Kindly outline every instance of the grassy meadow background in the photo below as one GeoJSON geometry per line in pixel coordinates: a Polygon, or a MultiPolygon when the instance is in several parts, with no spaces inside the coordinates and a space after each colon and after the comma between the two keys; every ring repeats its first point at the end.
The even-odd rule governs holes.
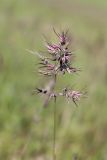
{"type": "Polygon", "coordinates": [[[70,75],[66,74],[63,78],[59,76],[57,87],[61,88],[67,84],[72,85],[77,89],[81,89],[85,88],[88,92],[88,98],[81,101],[77,109],[73,103],[68,104],[62,99],[58,99],[57,104],[57,160],[81,160],[107,160],[107,44],[107,0],[36,0],[0,0],[0,160],[52,160],[52,150],[53,128],[53,102],[51,102],[48,108],[44,109],[42,106],[43,103],[40,97],[33,95],[32,97],[32,91],[37,85],[41,86],[44,82],[42,77],[38,77],[38,74],[33,72],[37,70],[37,58],[26,51],[26,49],[37,51],[44,50],[44,43],[42,35],[45,34],[50,40],[56,40],[52,30],[52,25],[59,31],[64,28],[68,28],[72,34],[73,38],[72,47],[76,56],[75,65],[82,68],[82,72],[78,75],[70,75]]]}

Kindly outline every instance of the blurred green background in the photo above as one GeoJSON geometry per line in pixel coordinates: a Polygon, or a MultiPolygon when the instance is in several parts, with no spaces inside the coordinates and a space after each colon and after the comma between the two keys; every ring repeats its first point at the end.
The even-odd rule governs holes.
{"type": "Polygon", "coordinates": [[[76,159],[83,160],[107,160],[107,44],[107,0],[36,0],[0,0],[0,160],[52,160],[53,120],[53,111],[54,105],[52,101],[48,108],[44,109],[42,106],[43,103],[40,97],[31,94],[36,85],[41,85],[43,81],[42,77],[38,77],[38,74],[32,71],[37,71],[36,67],[37,59],[35,56],[29,54],[26,49],[35,50],[39,51],[44,49],[43,45],[44,43],[42,35],[44,34],[51,40],[55,38],[52,29],[53,25],[58,30],[69,28],[69,29],[73,36],[73,42],[72,46],[75,51],[76,59],[75,63],[77,66],[83,68],[79,75],[71,75],[59,76],[58,85],[56,86],[60,88],[68,84],[78,89],[81,89],[85,87],[88,92],[88,98],[81,101],[77,109],[73,103],[68,104],[62,99],[58,99],[57,104],[57,160],[72,160],[76,159]]]}

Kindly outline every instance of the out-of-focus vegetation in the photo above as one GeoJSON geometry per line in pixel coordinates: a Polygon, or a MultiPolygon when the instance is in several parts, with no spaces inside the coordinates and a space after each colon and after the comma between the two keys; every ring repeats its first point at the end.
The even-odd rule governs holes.
{"type": "Polygon", "coordinates": [[[43,40],[42,35],[45,34],[50,39],[54,39],[52,31],[52,26],[59,29],[68,28],[72,32],[73,38],[73,49],[75,50],[76,58],[76,65],[82,68],[82,72],[78,75],[65,75],[63,78],[59,77],[58,86],[60,88],[66,84],[73,85],[78,89],[86,88],[88,92],[88,98],[81,101],[77,109],[73,103],[68,104],[62,99],[58,99],[57,104],[57,160],[72,160],[75,154],[80,160],[107,160],[107,44],[107,0],[65,0],[39,0],[41,1],[33,0],[0,0],[0,160],[52,160],[53,118],[53,102],[51,102],[48,108],[44,109],[42,107],[41,97],[31,95],[32,91],[35,86],[42,83],[42,78],[38,78],[37,74],[32,72],[36,69],[37,60],[34,56],[27,53],[26,49],[37,50],[39,51],[43,49],[43,40]]]}

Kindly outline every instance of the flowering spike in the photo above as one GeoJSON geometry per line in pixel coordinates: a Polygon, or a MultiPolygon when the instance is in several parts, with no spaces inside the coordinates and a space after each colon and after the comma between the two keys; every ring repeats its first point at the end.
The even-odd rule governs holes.
{"type": "Polygon", "coordinates": [[[62,90],[63,91],[58,93],[54,91],[54,90],[56,83],[57,78],[60,72],[61,73],[64,75],[66,72],[70,74],[76,73],[81,70],[74,67],[72,61],[73,63],[72,53],[69,49],[69,43],[68,30],[66,31],[62,31],[61,33],[57,33],[55,29],[53,27],[53,30],[55,34],[58,38],[59,42],[57,43],[51,43],[46,41],[46,45],[47,51],[46,53],[50,55],[50,57],[44,56],[42,52],[42,54],[37,52],[35,52],[28,50],[27,51],[34,55],[36,55],[40,60],[39,64],[39,68],[38,72],[42,75],[46,76],[51,78],[50,84],[49,82],[47,86],[48,89],[45,88],[43,89],[37,87],[33,92],[39,94],[43,95],[42,94],[46,96],[46,99],[44,103],[44,106],[47,106],[50,100],[53,99],[56,101],[56,99],[58,96],[62,96],[66,98],[69,103],[70,99],[77,107],[77,101],[79,101],[82,96],[83,98],[84,94],[84,93],[77,91],[76,91],[72,89],[68,89],[68,87],[67,87],[62,90]]]}

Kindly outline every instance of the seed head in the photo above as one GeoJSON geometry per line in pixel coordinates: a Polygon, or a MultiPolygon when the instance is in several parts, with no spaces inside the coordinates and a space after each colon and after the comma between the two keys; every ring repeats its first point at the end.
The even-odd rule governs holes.
{"type": "Polygon", "coordinates": [[[58,43],[54,43],[46,42],[46,50],[47,48],[46,54],[50,56],[45,56],[41,53],[33,52],[31,51],[29,52],[39,57],[40,62],[39,63],[39,67],[38,72],[42,75],[51,77],[50,83],[48,83],[48,89],[46,88],[37,87],[34,91],[36,93],[40,95],[44,95],[46,96],[46,100],[45,101],[44,106],[47,106],[50,100],[53,99],[55,100],[58,96],[62,96],[66,98],[68,102],[71,100],[75,103],[76,107],[77,105],[77,101],[79,101],[82,96],[83,98],[84,94],[84,93],[66,88],[63,89],[62,92],[58,92],[54,91],[54,90],[56,83],[57,78],[60,72],[63,76],[66,73],[72,74],[77,72],[81,70],[76,68],[73,65],[73,60],[72,55],[73,55],[69,48],[70,41],[68,35],[68,31],[64,31],[60,33],[58,33],[53,29],[58,39],[58,43]]]}

